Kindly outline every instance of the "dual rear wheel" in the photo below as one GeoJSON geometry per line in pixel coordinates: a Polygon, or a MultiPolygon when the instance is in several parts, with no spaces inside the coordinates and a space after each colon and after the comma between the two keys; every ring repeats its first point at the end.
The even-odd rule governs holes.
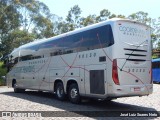
{"type": "MultiPolygon", "coordinates": [[[[72,85],[71,83],[67,92],[69,94],[67,94],[69,99],[71,102],[76,104],[80,103],[81,100],[79,92],[78,85],[76,83],[72,83],[72,85]]],[[[60,100],[62,101],[66,99],[66,95],[64,91],[64,87],[62,82],[58,82],[56,85],[55,91],[56,93],[56,97],[60,100]]],[[[20,93],[25,91],[25,89],[23,89],[17,88],[17,85],[15,79],[12,83],[12,87],[14,88],[14,92],[16,93],[20,93]]]]}

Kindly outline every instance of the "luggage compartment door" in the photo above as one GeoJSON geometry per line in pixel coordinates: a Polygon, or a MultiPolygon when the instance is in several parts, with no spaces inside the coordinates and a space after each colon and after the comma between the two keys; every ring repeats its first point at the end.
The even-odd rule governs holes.
{"type": "Polygon", "coordinates": [[[85,66],[85,86],[86,94],[95,94],[104,95],[106,90],[107,90],[105,83],[106,81],[106,64],[101,64],[103,65],[93,65],[85,66]]]}

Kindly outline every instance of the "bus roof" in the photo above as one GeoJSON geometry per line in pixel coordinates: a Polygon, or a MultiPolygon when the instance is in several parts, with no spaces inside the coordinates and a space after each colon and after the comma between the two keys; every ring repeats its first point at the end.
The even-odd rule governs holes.
{"type": "Polygon", "coordinates": [[[157,59],[152,59],[152,62],[156,62],[160,61],[160,58],[155,58],[157,59]]]}

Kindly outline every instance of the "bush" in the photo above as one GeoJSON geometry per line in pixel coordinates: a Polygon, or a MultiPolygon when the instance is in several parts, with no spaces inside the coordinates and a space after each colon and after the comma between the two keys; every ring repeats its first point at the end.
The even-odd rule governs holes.
{"type": "Polygon", "coordinates": [[[2,77],[2,76],[6,76],[7,71],[5,67],[4,66],[3,62],[0,62],[0,86],[5,85],[5,82],[3,78],[2,77]]]}
{"type": "Polygon", "coordinates": [[[154,54],[152,55],[152,59],[158,58],[158,55],[154,54]]]}
{"type": "Polygon", "coordinates": [[[0,86],[4,86],[5,85],[5,81],[1,78],[0,79],[0,86]]]}

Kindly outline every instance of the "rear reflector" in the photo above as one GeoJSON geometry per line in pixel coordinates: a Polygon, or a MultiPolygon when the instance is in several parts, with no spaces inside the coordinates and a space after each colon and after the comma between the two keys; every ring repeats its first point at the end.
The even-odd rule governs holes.
{"type": "Polygon", "coordinates": [[[114,59],[112,65],[112,78],[114,82],[116,85],[120,85],[118,75],[118,70],[117,61],[118,60],[114,59]]]}

